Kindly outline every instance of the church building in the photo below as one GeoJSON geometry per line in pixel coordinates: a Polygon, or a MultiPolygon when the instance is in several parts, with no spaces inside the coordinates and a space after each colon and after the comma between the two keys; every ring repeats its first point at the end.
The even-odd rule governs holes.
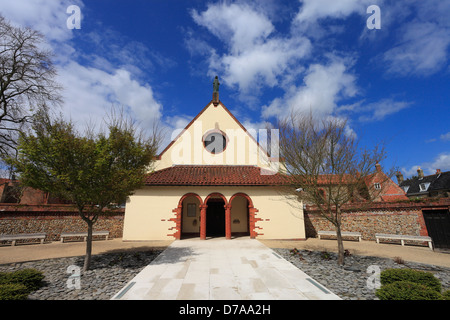
{"type": "Polygon", "coordinates": [[[126,204],[123,235],[123,241],[162,240],[180,239],[197,237],[203,240],[213,237],[224,237],[228,239],[243,236],[264,239],[305,239],[305,227],[302,203],[279,192],[279,188],[283,183],[283,177],[278,171],[283,164],[276,158],[270,157],[267,151],[233,115],[219,99],[219,82],[216,76],[213,85],[213,98],[188,125],[184,128],[156,158],[152,172],[145,178],[145,186],[130,197],[126,204]]]}

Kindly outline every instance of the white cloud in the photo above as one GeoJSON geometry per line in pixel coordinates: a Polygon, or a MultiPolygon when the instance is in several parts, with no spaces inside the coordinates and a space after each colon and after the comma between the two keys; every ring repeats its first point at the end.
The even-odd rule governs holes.
{"type": "Polygon", "coordinates": [[[63,109],[66,115],[79,124],[90,122],[95,122],[98,126],[113,105],[123,107],[133,118],[138,120],[143,128],[151,129],[153,122],[161,117],[162,105],[155,100],[151,86],[143,85],[132,79],[132,76],[129,71],[122,69],[118,69],[111,73],[95,68],[86,67],[81,65],[76,62],[72,62],[61,67],[59,74],[59,81],[65,87],[64,94],[65,103],[63,109]]]}
{"type": "Polygon", "coordinates": [[[428,76],[440,70],[445,70],[448,66],[450,39],[450,21],[447,16],[450,11],[450,1],[432,0],[425,1],[415,0],[405,3],[401,3],[401,7],[391,4],[387,5],[386,10],[388,14],[392,12],[399,13],[395,15],[395,21],[400,27],[393,33],[397,40],[396,45],[384,53],[382,59],[386,64],[386,68],[389,73],[402,76],[411,75],[428,76]]]}
{"type": "Polygon", "coordinates": [[[381,1],[371,0],[342,0],[338,1],[332,0],[303,0],[301,9],[294,20],[298,23],[306,23],[310,24],[315,23],[319,20],[327,17],[336,18],[345,18],[353,13],[358,13],[362,15],[366,15],[366,10],[369,5],[377,4],[381,1]]]}
{"type": "Polygon", "coordinates": [[[102,29],[102,35],[93,32],[85,33],[81,40],[89,42],[102,51],[102,56],[92,53],[81,52],[74,47],[73,41],[73,32],[85,32],[81,23],[81,30],[68,30],[66,22],[69,16],[66,12],[68,6],[76,3],[83,11],[84,3],[80,0],[61,0],[57,1],[31,0],[2,0],[0,13],[16,24],[23,26],[29,26],[43,34],[49,41],[50,46],[56,54],[55,61],[58,73],[57,81],[64,87],[63,93],[64,103],[62,111],[67,118],[71,118],[82,128],[87,124],[100,126],[113,105],[121,107],[131,116],[136,119],[142,128],[151,130],[151,126],[162,117],[162,105],[155,97],[152,87],[148,84],[138,80],[143,73],[142,68],[151,67],[153,62],[147,60],[149,55],[159,64],[164,64],[169,61],[155,53],[150,52],[142,43],[128,41],[114,31],[102,29]]]}
{"type": "Polygon", "coordinates": [[[399,44],[385,53],[383,58],[387,65],[388,72],[393,74],[404,75],[412,74],[417,75],[430,75],[443,68],[448,63],[448,56],[447,49],[450,44],[450,28],[444,28],[433,22],[420,22],[417,21],[409,23],[403,25],[401,39],[399,44]]]}
{"type": "Polygon", "coordinates": [[[403,175],[405,179],[407,179],[413,176],[417,176],[417,170],[421,167],[418,165],[414,165],[408,169],[404,167],[402,167],[400,171],[403,175]]]}
{"type": "Polygon", "coordinates": [[[207,10],[203,12],[192,11],[192,16],[195,22],[204,27],[226,44],[228,52],[220,56],[216,51],[209,52],[209,70],[211,75],[220,74],[224,84],[231,86],[238,86],[241,94],[247,98],[246,94],[257,94],[261,86],[273,87],[282,84],[285,78],[298,71],[295,67],[296,63],[310,53],[311,46],[309,41],[306,37],[292,36],[281,37],[276,34],[274,26],[265,14],[246,4],[229,4],[223,3],[208,6],[207,10]]]}
{"type": "MultiPolygon", "coordinates": [[[[293,21],[293,28],[297,33],[304,34],[311,38],[318,39],[337,33],[341,33],[345,31],[345,26],[334,20],[344,19],[353,14],[358,14],[364,18],[368,18],[367,9],[369,5],[379,5],[384,1],[380,0],[302,0],[300,9],[293,21]],[[326,28],[321,22],[326,21],[327,25],[326,28]]],[[[361,24],[361,30],[365,30],[366,26],[365,22],[361,24]]]]}
{"type": "Polygon", "coordinates": [[[450,141],[450,132],[449,132],[445,134],[442,134],[440,137],[441,140],[446,141],[450,141]]]}
{"type": "Polygon", "coordinates": [[[33,0],[2,0],[1,2],[0,13],[6,18],[15,24],[23,26],[29,26],[41,32],[51,41],[64,41],[72,38],[72,31],[67,28],[66,20],[71,16],[65,12],[70,5],[77,5],[82,9],[84,6],[81,0],[61,0],[57,1],[33,0]]]}
{"type": "Polygon", "coordinates": [[[445,152],[440,154],[431,162],[426,162],[421,165],[414,165],[408,169],[403,167],[401,171],[406,178],[417,175],[417,170],[419,167],[423,170],[425,175],[435,174],[437,169],[439,169],[443,172],[450,171],[450,152],[445,152]]]}
{"type": "Polygon", "coordinates": [[[339,106],[336,110],[337,113],[341,115],[352,113],[356,114],[358,113],[363,114],[358,117],[358,121],[365,122],[376,121],[380,121],[384,119],[388,116],[411,106],[413,102],[403,101],[396,101],[391,98],[385,98],[379,101],[370,103],[365,103],[365,99],[356,102],[351,104],[343,105],[339,106]]]}
{"type": "Polygon", "coordinates": [[[223,41],[228,44],[232,53],[237,54],[249,49],[254,45],[262,42],[273,32],[274,28],[271,22],[267,17],[245,4],[232,4],[228,5],[224,3],[215,5],[209,5],[207,10],[199,14],[193,9],[192,16],[195,22],[200,25],[205,27],[213,34],[223,41]]]}
{"type": "Polygon", "coordinates": [[[425,164],[424,166],[429,174],[432,174],[436,172],[436,169],[441,169],[441,171],[450,171],[450,153],[441,153],[435,158],[433,162],[429,164],[425,164]]]}
{"type": "Polygon", "coordinates": [[[383,99],[383,100],[365,105],[364,105],[357,111],[362,112],[370,113],[371,114],[366,114],[359,117],[359,120],[364,122],[371,121],[378,121],[382,120],[389,115],[393,114],[402,110],[410,106],[411,104],[410,102],[400,101],[395,101],[391,99],[383,99]]]}
{"type": "Polygon", "coordinates": [[[280,116],[288,116],[291,112],[306,111],[312,110],[315,114],[327,115],[332,114],[337,106],[338,101],[343,98],[354,97],[358,92],[355,76],[349,72],[347,67],[342,59],[332,58],[328,65],[312,64],[307,71],[304,77],[304,84],[298,87],[292,86],[285,95],[284,98],[275,98],[270,105],[263,107],[262,114],[264,118],[280,116]]]}

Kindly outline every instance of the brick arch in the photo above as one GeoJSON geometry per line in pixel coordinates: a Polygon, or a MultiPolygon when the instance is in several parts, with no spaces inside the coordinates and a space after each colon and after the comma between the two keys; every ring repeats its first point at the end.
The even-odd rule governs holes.
{"type": "Polygon", "coordinates": [[[247,194],[240,192],[241,193],[237,193],[233,195],[230,199],[229,203],[231,204],[233,199],[238,196],[239,196],[243,197],[247,199],[249,204],[248,206],[253,208],[253,202],[251,198],[247,194]]]}
{"type": "Polygon", "coordinates": [[[182,206],[183,201],[188,197],[193,196],[191,197],[196,197],[199,201],[201,206],[202,204],[203,206],[203,203],[202,199],[198,194],[194,193],[188,193],[184,195],[180,198],[180,200],[178,206],[178,207],[182,206]]]}
{"type": "Polygon", "coordinates": [[[174,236],[176,240],[180,240],[181,238],[182,224],[182,215],[183,201],[188,197],[194,197],[198,199],[200,203],[199,207],[202,208],[203,206],[203,201],[201,197],[198,194],[194,193],[187,193],[180,198],[178,205],[175,209],[171,211],[175,213],[175,218],[172,218],[168,220],[171,221],[175,222],[175,227],[170,227],[169,230],[174,230],[175,228],[175,232],[171,234],[168,234],[168,236],[174,236]]]}
{"type": "Polygon", "coordinates": [[[207,203],[210,198],[214,196],[220,196],[224,201],[226,207],[228,204],[228,202],[226,198],[223,194],[216,192],[209,194],[205,199],[204,203],[207,207],[207,203]]]}
{"type": "Polygon", "coordinates": [[[232,201],[238,196],[240,196],[246,198],[248,202],[249,216],[249,226],[250,238],[254,239],[260,233],[257,233],[255,229],[261,229],[261,227],[257,227],[256,224],[257,221],[262,221],[262,219],[260,218],[256,218],[256,213],[260,211],[254,207],[253,202],[250,196],[249,196],[245,193],[240,192],[233,195],[230,199],[229,203],[231,204],[229,206],[231,209],[232,205],[232,201]]]}

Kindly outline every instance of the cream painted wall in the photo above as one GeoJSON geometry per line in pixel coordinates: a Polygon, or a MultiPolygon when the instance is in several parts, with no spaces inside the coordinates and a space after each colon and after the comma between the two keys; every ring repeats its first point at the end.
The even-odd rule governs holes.
{"type": "Polygon", "coordinates": [[[245,232],[249,231],[248,226],[248,208],[247,199],[244,197],[237,197],[233,199],[231,211],[231,232],[245,232]]]}
{"type": "MultiPolygon", "coordinates": [[[[236,193],[242,192],[251,197],[255,208],[259,210],[255,217],[262,219],[255,224],[263,229],[255,229],[259,233],[258,238],[267,239],[305,239],[305,231],[302,204],[285,198],[277,193],[276,189],[269,187],[172,187],[146,187],[136,192],[127,202],[124,223],[123,240],[128,241],[151,240],[170,240],[174,237],[167,235],[175,233],[175,222],[169,220],[176,217],[172,210],[176,208],[181,197],[188,193],[196,193],[204,200],[210,194],[214,192],[222,193],[228,200],[236,193]]],[[[254,165],[277,172],[282,163],[269,161],[267,155],[224,107],[220,104],[216,107],[211,102],[186,130],[182,131],[173,144],[161,155],[161,159],[155,162],[153,166],[154,170],[159,170],[176,165],[254,165]],[[211,154],[203,147],[203,136],[211,130],[220,130],[226,134],[228,140],[226,149],[220,154],[211,154]]],[[[232,225],[232,232],[244,232],[248,231],[247,210],[246,198],[237,198],[233,201],[231,215],[232,225]]],[[[196,217],[187,217],[187,203],[199,203],[195,197],[191,197],[184,200],[183,207],[182,231],[187,232],[199,232],[200,224],[200,211],[197,204],[196,217]]]]}
{"type": "Polygon", "coordinates": [[[211,103],[189,127],[183,132],[178,132],[179,136],[173,144],[161,156],[161,160],[155,161],[154,170],[160,170],[175,165],[255,165],[265,168],[271,168],[276,171],[278,171],[279,162],[270,162],[265,151],[259,146],[228,112],[220,103],[217,107],[211,103]],[[224,152],[217,154],[212,154],[205,149],[203,145],[203,136],[212,130],[219,130],[226,134],[227,138],[227,146],[224,152]]]}
{"type": "MultiPolygon", "coordinates": [[[[204,201],[209,194],[216,192],[223,194],[229,202],[232,195],[239,192],[246,193],[252,200],[255,208],[259,210],[256,217],[262,219],[255,224],[263,229],[256,231],[264,234],[256,237],[262,239],[305,239],[304,217],[301,203],[286,198],[278,194],[275,189],[268,187],[145,187],[130,197],[126,205],[124,224],[123,241],[150,240],[172,240],[173,237],[166,235],[176,232],[168,229],[175,226],[175,222],[168,220],[176,216],[172,211],[177,207],[180,199],[186,193],[197,193],[204,201]]],[[[242,207],[242,200],[237,199],[236,208],[242,207]]],[[[232,231],[237,232],[240,228],[232,225],[232,231]]]]}
{"type": "Polygon", "coordinates": [[[199,233],[200,229],[200,210],[199,206],[200,204],[198,198],[194,197],[187,197],[183,203],[183,208],[182,215],[183,213],[182,222],[182,228],[183,232],[190,233],[199,233]],[[195,204],[195,217],[192,217],[188,216],[188,204],[195,204]]]}

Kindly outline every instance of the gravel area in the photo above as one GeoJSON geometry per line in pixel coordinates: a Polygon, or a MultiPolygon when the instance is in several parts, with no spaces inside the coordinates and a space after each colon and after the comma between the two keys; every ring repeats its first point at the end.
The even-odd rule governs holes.
{"type": "Polygon", "coordinates": [[[33,268],[41,271],[45,274],[44,282],[44,286],[29,295],[28,299],[33,300],[109,300],[126,285],[129,281],[162,252],[161,250],[150,250],[152,251],[101,254],[92,256],[91,269],[84,273],[80,271],[81,275],[79,278],[79,289],[76,288],[77,282],[69,279],[71,275],[67,270],[73,270],[72,266],[78,266],[81,271],[84,264],[84,256],[66,258],[50,259],[28,262],[0,265],[0,271],[11,271],[28,268],[33,268]]]}
{"type": "MultiPolygon", "coordinates": [[[[44,272],[44,286],[29,295],[29,299],[34,300],[109,300],[126,285],[129,281],[162,252],[161,250],[152,250],[148,251],[141,251],[103,254],[92,256],[91,270],[80,275],[80,289],[74,288],[76,282],[69,280],[71,275],[67,270],[72,266],[77,266],[81,271],[85,256],[66,258],[50,259],[37,261],[0,265],[0,271],[12,271],[27,268],[34,268],[44,272]]],[[[374,273],[368,271],[369,266],[377,266],[380,271],[390,268],[409,268],[431,272],[441,281],[443,290],[450,290],[450,268],[409,262],[399,263],[391,259],[350,255],[345,258],[345,266],[340,268],[337,264],[337,254],[330,252],[325,252],[302,250],[272,249],[278,254],[290,262],[327,288],[345,300],[376,300],[375,290],[367,287],[368,278],[373,279],[374,273]]]]}
{"type": "Polygon", "coordinates": [[[375,282],[375,270],[380,272],[386,269],[393,268],[408,268],[430,272],[441,281],[443,291],[450,290],[450,268],[410,262],[405,262],[400,259],[392,259],[375,257],[350,255],[345,257],[344,267],[337,266],[337,253],[292,249],[272,249],[277,253],[333,292],[345,300],[379,300],[375,295],[375,289],[369,288],[368,283],[372,286],[375,282]],[[369,269],[370,266],[376,266],[369,269]]]}

